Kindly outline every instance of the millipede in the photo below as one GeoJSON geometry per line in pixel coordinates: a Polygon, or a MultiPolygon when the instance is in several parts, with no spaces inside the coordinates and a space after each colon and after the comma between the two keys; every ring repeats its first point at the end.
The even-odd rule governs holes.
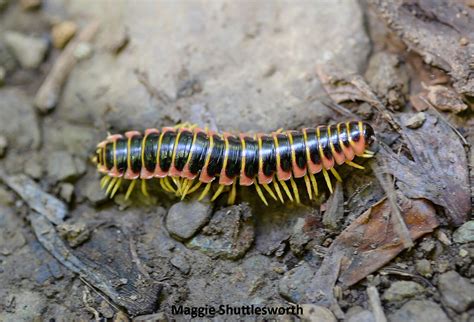
{"type": "Polygon", "coordinates": [[[162,189],[183,199],[194,192],[201,192],[197,200],[201,200],[212,191],[211,201],[215,201],[224,190],[229,190],[228,203],[233,204],[236,198],[236,186],[254,186],[258,195],[265,205],[268,205],[266,194],[275,200],[283,203],[287,200],[300,204],[300,196],[295,179],[302,179],[310,200],[318,194],[318,185],[315,175],[321,172],[331,194],[333,190],[329,172],[340,182],[341,178],[335,167],[344,163],[359,169],[365,168],[354,162],[354,157],[371,158],[375,153],[367,149],[374,142],[375,134],[370,124],[360,121],[352,121],[287,131],[280,130],[267,134],[260,133],[253,135],[243,134],[219,133],[190,124],[184,124],[158,129],[148,129],[143,132],[133,131],[111,135],[98,144],[94,158],[99,172],[105,175],[101,180],[101,187],[106,190],[106,194],[112,198],[123,184],[128,181],[125,199],[129,198],[139,180],[144,196],[149,196],[146,181],[154,178],[158,180],[162,189]]]}

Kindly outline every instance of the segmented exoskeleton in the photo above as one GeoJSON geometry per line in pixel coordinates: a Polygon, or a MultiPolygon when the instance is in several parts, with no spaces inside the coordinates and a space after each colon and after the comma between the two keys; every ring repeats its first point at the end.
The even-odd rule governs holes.
{"type": "Polygon", "coordinates": [[[209,193],[213,180],[219,184],[211,199],[213,201],[221,194],[226,186],[230,186],[228,203],[234,203],[236,196],[236,185],[249,186],[254,185],[261,200],[267,205],[267,200],[261,187],[274,199],[284,202],[284,194],[291,201],[300,202],[298,188],[294,179],[303,178],[309,198],[318,194],[318,186],[314,175],[321,171],[331,193],[332,186],[328,171],[334,175],[337,180],[342,180],[334,167],[345,163],[360,169],[364,168],[353,162],[354,156],[372,157],[374,153],[366,149],[374,140],[374,131],[368,123],[358,121],[292,131],[277,131],[270,134],[257,134],[252,136],[244,134],[233,135],[229,133],[222,134],[188,125],[147,130],[142,134],[136,131],[126,132],[123,136],[119,134],[111,135],[105,140],[98,144],[95,158],[100,172],[104,174],[101,185],[112,198],[125,180],[131,181],[125,196],[127,200],[139,179],[141,179],[141,190],[147,196],[146,179],[158,178],[163,189],[183,198],[205,185],[198,199],[202,199],[209,193]]]}

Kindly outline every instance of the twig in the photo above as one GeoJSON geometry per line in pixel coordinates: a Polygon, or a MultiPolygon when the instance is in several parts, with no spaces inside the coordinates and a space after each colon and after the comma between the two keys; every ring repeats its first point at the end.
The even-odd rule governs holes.
{"type": "Polygon", "coordinates": [[[348,109],[341,105],[334,102],[327,102],[321,101],[322,104],[331,109],[344,116],[354,119],[358,119],[357,115],[356,115],[348,109]]]}
{"type": "Polygon", "coordinates": [[[46,113],[53,109],[57,105],[64,84],[77,62],[74,52],[77,46],[81,43],[91,41],[99,29],[99,24],[98,20],[93,22],[89,23],[73,41],[69,43],[57,59],[48,75],[38,91],[35,98],[35,105],[41,112],[46,113]]]}
{"type": "Polygon", "coordinates": [[[369,299],[369,304],[371,307],[376,322],[387,322],[387,319],[384,313],[383,309],[378,291],[375,286],[370,286],[367,288],[367,292],[369,299]]]}
{"type": "Polygon", "coordinates": [[[136,76],[138,81],[144,86],[150,96],[155,98],[161,101],[166,104],[172,103],[172,99],[164,92],[152,86],[149,79],[148,73],[137,69],[134,72],[136,76]]]}

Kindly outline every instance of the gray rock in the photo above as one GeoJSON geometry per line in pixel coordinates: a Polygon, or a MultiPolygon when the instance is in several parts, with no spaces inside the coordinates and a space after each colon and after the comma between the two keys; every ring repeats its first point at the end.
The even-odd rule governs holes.
{"type": "Polygon", "coordinates": [[[403,306],[392,314],[387,317],[390,322],[434,322],[432,321],[441,322],[449,322],[451,321],[441,307],[437,304],[431,301],[427,300],[411,300],[403,305],[403,306]]]}
{"type": "Polygon", "coordinates": [[[313,280],[315,272],[306,262],[302,262],[302,264],[296,267],[285,273],[283,277],[280,281],[278,287],[279,292],[281,296],[290,301],[294,303],[299,303],[304,296],[308,284],[313,280]]]}
{"type": "Polygon", "coordinates": [[[34,179],[39,179],[42,177],[44,170],[43,171],[42,160],[36,155],[32,156],[32,157],[27,159],[24,165],[24,172],[34,179]]]}
{"type": "Polygon", "coordinates": [[[59,194],[62,199],[68,203],[70,203],[72,199],[74,191],[74,185],[73,185],[70,183],[62,183],[60,186],[59,190],[59,194]]]}
{"type": "Polygon", "coordinates": [[[453,236],[453,240],[458,243],[464,243],[473,242],[474,240],[474,220],[472,220],[465,223],[454,232],[453,236]]]}
{"type": "Polygon", "coordinates": [[[464,278],[454,271],[450,271],[443,274],[439,277],[439,281],[438,286],[440,291],[442,295],[442,299],[445,304],[453,309],[459,313],[461,313],[465,311],[474,304],[474,284],[472,284],[468,278],[464,278]]]}
{"type": "Polygon", "coordinates": [[[422,260],[417,260],[415,263],[415,268],[418,273],[423,276],[428,278],[432,276],[433,272],[430,261],[429,261],[426,259],[420,259],[422,260]]]}
{"type": "Polygon", "coordinates": [[[15,200],[15,196],[9,191],[0,186],[0,205],[4,206],[8,206],[13,204],[15,200]]]}
{"type": "Polygon", "coordinates": [[[333,313],[328,309],[324,307],[312,304],[302,304],[303,314],[299,316],[303,321],[316,322],[336,322],[337,320],[333,313]]]}
{"type": "Polygon", "coordinates": [[[182,201],[175,204],[170,208],[166,218],[166,226],[171,235],[178,240],[185,240],[190,238],[197,233],[198,230],[208,222],[212,211],[212,205],[206,201],[201,202],[195,199],[187,201],[182,201]]]}
{"type": "Polygon", "coordinates": [[[51,153],[48,157],[47,164],[47,173],[53,180],[58,181],[63,181],[76,179],[85,172],[85,166],[70,154],[64,151],[56,151],[51,153]]]}
{"type": "Polygon", "coordinates": [[[109,199],[105,193],[105,192],[100,186],[99,180],[93,180],[88,183],[85,193],[87,199],[93,204],[95,205],[99,205],[103,203],[109,199]]]}
{"type": "Polygon", "coordinates": [[[201,232],[187,243],[188,248],[196,249],[212,257],[232,259],[237,259],[243,256],[250,247],[254,239],[254,226],[251,209],[246,203],[225,208],[215,213],[207,226],[203,228],[201,232]]]}
{"type": "Polygon", "coordinates": [[[0,66],[4,68],[5,72],[8,73],[12,72],[17,66],[17,62],[16,62],[15,58],[7,47],[6,43],[1,38],[0,41],[0,66]]]}
{"type": "Polygon", "coordinates": [[[189,264],[184,256],[178,254],[171,258],[170,263],[175,267],[180,270],[183,274],[187,274],[190,272],[190,268],[191,268],[189,264]]]}
{"type": "Polygon", "coordinates": [[[37,68],[42,62],[45,56],[46,52],[48,48],[48,43],[46,39],[28,36],[17,32],[11,31],[6,31],[4,37],[8,48],[12,51],[22,67],[25,68],[37,68]]]}
{"type": "Polygon", "coordinates": [[[422,126],[426,119],[426,116],[424,112],[421,112],[417,113],[405,121],[405,126],[407,126],[409,128],[414,129],[418,128],[422,126]]]}
{"type": "Polygon", "coordinates": [[[6,75],[6,69],[2,66],[0,64],[0,86],[3,86],[5,81],[6,75]]]}
{"type": "Polygon", "coordinates": [[[62,238],[66,240],[71,247],[76,247],[82,244],[90,238],[91,231],[84,222],[77,222],[73,223],[64,223],[58,226],[58,232],[62,238]]]}
{"type": "Polygon", "coordinates": [[[353,315],[349,318],[348,317],[347,322],[375,322],[375,318],[371,311],[365,310],[364,310],[362,311],[357,313],[353,315]]]}
{"type": "Polygon", "coordinates": [[[5,154],[8,146],[8,142],[6,137],[2,135],[0,135],[0,158],[2,158],[5,154]]]}
{"type": "Polygon", "coordinates": [[[391,284],[389,288],[385,291],[383,297],[385,300],[390,302],[395,301],[399,301],[413,297],[424,292],[424,288],[419,284],[415,282],[411,281],[398,281],[391,284]]]}
{"type": "Polygon", "coordinates": [[[80,60],[84,60],[89,58],[92,56],[93,52],[93,51],[92,47],[90,43],[83,42],[78,44],[73,53],[76,59],[80,60]]]}
{"type": "Polygon", "coordinates": [[[37,119],[34,109],[29,98],[20,90],[9,88],[4,88],[0,90],[0,135],[5,136],[10,146],[14,146],[17,151],[22,151],[35,149],[39,146],[41,137],[37,119]]]}

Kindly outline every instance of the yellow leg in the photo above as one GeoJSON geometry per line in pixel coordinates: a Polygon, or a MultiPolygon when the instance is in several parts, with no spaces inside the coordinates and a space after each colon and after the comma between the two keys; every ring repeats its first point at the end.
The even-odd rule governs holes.
{"type": "Polygon", "coordinates": [[[200,201],[207,195],[211,187],[212,182],[210,182],[206,184],[206,186],[202,192],[199,198],[197,199],[200,201]]]}
{"type": "Polygon", "coordinates": [[[104,189],[105,188],[112,178],[109,176],[105,176],[101,179],[100,183],[101,189],[104,189]]]}
{"type": "Polygon", "coordinates": [[[315,178],[314,174],[310,174],[310,177],[313,188],[315,195],[316,198],[318,195],[318,189],[317,182],[315,178]]]}
{"type": "Polygon", "coordinates": [[[149,197],[149,194],[147,190],[146,180],[142,179],[141,182],[141,192],[142,192],[144,196],[149,197]]]}
{"type": "Polygon", "coordinates": [[[283,202],[284,204],[284,200],[279,186],[276,178],[274,178],[273,183],[273,185],[278,196],[282,204],[283,202]]]}
{"type": "Polygon", "coordinates": [[[304,179],[308,195],[310,200],[312,200],[312,196],[311,185],[309,177],[309,176],[308,172],[304,177],[304,179]]]}
{"type": "Polygon", "coordinates": [[[173,181],[177,188],[176,189],[176,196],[178,196],[182,195],[181,188],[181,184],[179,178],[173,177],[171,177],[172,181],[173,181]]]}
{"type": "Polygon", "coordinates": [[[300,199],[299,195],[298,188],[293,178],[294,177],[290,177],[290,181],[295,197],[296,203],[298,204],[300,203],[300,199]]]}
{"type": "Polygon", "coordinates": [[[191,194],[197,190],[201,186],[202,182],[200,181],[198,181],[193,187],[189,189],[188,193],[191,194]]]}
{"type": "Polygon", "coordinates": [[[111,181],[107,188],[106,193],[107,197],[112,190],[115,185],[115,184],[118,179],[117,177],[113,177],[111,181]]]}
{"type": "Polygon", "coordinates": [[[338,172],[333,168],[330,169],[330,170],[337,180],[337,181],[342,182],[342,180],[338,172]]]}
{"type": "Polygon", "coordinates": [[[166,186],[164,178],[161,178],[159,179],[160,185],[164,191],[170,193],[175,191],[171,191],[167,185],[166,186]]]}
{"type": "Polygon", "coordinates": [[[366,153],[363,154],[359,157],[367,158],[371,158],[375,155],[371,154],[364,154],[366,153]]]}
{"type": "Polygon", "coordinates": [[[193,180],[191,180],[185,179],[183,190],[183,193],[181,199],[182,201],[188,193],[189,190],[193,182],[193,180]]]}
{"type": "Polygon", "coordinates": [[[125,196],[125,200],[128,200],[136,184],[137,180],[132,180],[128,188],[125,196]]]}
{"type": "Polygon", "coordinates": [[[219,188],[217,190],[214,194],[212,198],[211,197],[211,202],[216,200],[218,196],[222,193],[225,187],[224,185],[219,185],[219,188]]]}
{"type": "Polygon", "coordinates": [[[271,196],[274,200],[278,200],[277,198],[271,189],[267,184],[262,184],[262,185],[264,188],[271,196]]]}
{"type": "Polygon", "coordinates": [[[167,177],[163,178],[163,180],[165,185],[171,192],[176,193],[176,192],[175,188],[174,188],[169,180],[169,177],[167,177]]]}
{"type": "Polygon", "coordinates": [[[355,168],[363,170],[365,169],[364,167],[351,161],[345,161],[345,163],[355,168]]]}
{"type": "Polygon", "coordinates": [[[233,205],[235,203],[236,193],[236,180],[238,179],[234,179],[234,181],[232,185],[231,190],[228,197],[228,203],[229,205],[233,205]]]}
{"type": "Polygon", "coordinates": [[[120,178],[117,181],[117,183],[115,185],[114,189],[113,189],[110,197],[113,198],[116,193],[120,187],[123,180],[124,179],[120,178]]]}
{"type": "Polygon", "coordinates": [[[285,181],[279,181],[283,188],[283,189],[287,195],[291,202],[292,201],[293,203],[293,197],[285,181]]]}
{"type": "Polygon", "coordinates": [[[262,191],[257,182],[255,182],[255,186],[257,193],[265,205],[268,206],[268,203],[265,197],[264,196],[262,191]]]}
{"type": "Polygon", "coordinates": [[[324,177],[330,191],[330,193],[333,193],[333,190],[329,175],[326,169],[322,168],[324,169],[322,169],[324,177]]]}

